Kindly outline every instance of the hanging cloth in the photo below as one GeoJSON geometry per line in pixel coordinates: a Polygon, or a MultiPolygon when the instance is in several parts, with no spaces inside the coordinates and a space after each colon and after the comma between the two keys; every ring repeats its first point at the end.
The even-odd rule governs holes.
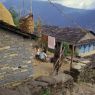
{"type": "Polygon", "coordinates": [[[48,47],[51,49],[55,49],[55,37],[48,36],[48,47]]]}

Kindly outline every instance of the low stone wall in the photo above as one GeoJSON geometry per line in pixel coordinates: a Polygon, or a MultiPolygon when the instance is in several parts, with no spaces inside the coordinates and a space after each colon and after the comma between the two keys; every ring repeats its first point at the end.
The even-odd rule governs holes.
{"type": "Polygon", "coordinates": [[[71,76],[64,74],[60,74],[57,76],[53,76],[45,77],[47,76],[42,76],[34,80],[29,80],[29,81],[22,84],[18,86],[11,89],[6,88],[4,89],[5,88],[0,88],[0,95],[71,95],[72,90],[73,86],[73,80],[71,76]]]}
{"type": "Polygon", "coordinates": [[[87,83],[90,83],[95,84],[95,68],[89,68],[92,66],[87,66],[83,68],[80,73],[79,77],[79,81],[87,83]]]}

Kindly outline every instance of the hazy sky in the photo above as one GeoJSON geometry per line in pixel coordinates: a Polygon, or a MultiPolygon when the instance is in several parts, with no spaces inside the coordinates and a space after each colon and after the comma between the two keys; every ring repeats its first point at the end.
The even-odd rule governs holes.
{"type": "Polygon", "coordinates": [[[0,2],[5,2],[7,0],[0,0],[0,2]]]}
{"type": "MultiPolygon", "coordinates": [[[[72,8],[79,8],[79,9],[95,9],[95,0],[51,0],[52,2],[56,2],[57,3],[68,7],[72,7],[72,8]]],[[[40,0],[40,1],[47,1],[47,0],[40,0]]],[[[38,0],[39,1],[39,0],[38,0]]]]}
{"type": "MultiPolygon", "coordinates": [[[[51,0],[51,1],[65,6],[74,8],[85,9],[95,9],[95,0],[51,0]]],[[[34,1],[48,1],[46,0],[31,0],[34,1]]],[[[0,0],[0,2],[6,2],[8,0],[0,0]]],[[[10,1],[11,1],[12,0],[10,0],[10,1]]],[[[28,1],[29,0],[27,0],[27,1],[28,1]]]]}
{"type": "Polygon", "coordinates": [[[66,6],[75,8],[88,9],[95,9],[95,0],[52,0],[58,3],[66,6]]]}

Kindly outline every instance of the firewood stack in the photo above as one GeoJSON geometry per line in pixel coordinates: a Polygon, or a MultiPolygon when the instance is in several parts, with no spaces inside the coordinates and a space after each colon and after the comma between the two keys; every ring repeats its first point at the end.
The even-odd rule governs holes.
{"type": "Polygon", "coordinates": [[[33,14],[30,14],[26,16],[21,18],[19,22],[19,26],[22,31],[27,32],[32,34],[34,31],[34,25],[33,14]]]}

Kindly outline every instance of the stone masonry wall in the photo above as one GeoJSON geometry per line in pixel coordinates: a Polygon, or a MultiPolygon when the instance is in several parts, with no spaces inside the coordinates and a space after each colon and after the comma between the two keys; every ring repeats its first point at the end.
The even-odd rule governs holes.
{"type": "Polygon", "coordinates": [[[32,54],[33,56],[32,41],[30,39],[26,39],[16,34],[10,33],[12,32],[5,31],[1,29],[0,30],[0,85],[6,84],[11,82],[18,81],[25,79],[28,77],[31,77],[32,75],[32,54]]]}

